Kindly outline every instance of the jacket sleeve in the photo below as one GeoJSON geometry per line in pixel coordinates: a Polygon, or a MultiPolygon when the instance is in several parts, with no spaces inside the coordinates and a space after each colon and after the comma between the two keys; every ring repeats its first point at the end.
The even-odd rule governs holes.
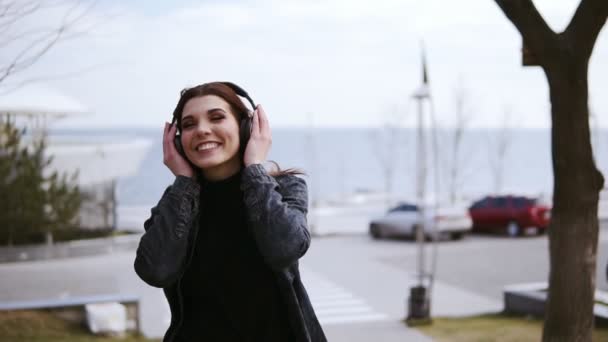
{"type": "Polygon", "coordinates": [[[243,170],[241,187],[244,193],[244,200],[251,229],[258,248],[265,261],[273,270],[278,271],[288,267],[305,254],[310,244],[310,236],[307,225],[308,197],[306,182],[301,178],[289,175],[285,176],[279,176],[280,181],[269,175],[261,164],[252,164],[243,170]]]}
{"type": "Polygon", "coordinates": [[[189,177],[177,176],[173,184],[166,189],[157,206],[151,209],[151,217],[145,221],[144,226],[145,232],[141,238],[136,253],[136,258],[134,264],[135,271],[142,280],[152,286],[164,288],[174,283],[182,272],[188,252],[188,242],[199,208],[199,184],[189,177]]]}

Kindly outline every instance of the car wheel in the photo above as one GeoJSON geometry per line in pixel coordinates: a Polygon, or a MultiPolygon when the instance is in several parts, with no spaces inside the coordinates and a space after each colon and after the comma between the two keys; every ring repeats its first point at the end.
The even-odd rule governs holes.
{"type": "Polygon", "coordinates": [[[540,232],[542,230],[538,227],[530,227],[525,230],[526,235],[540,235],[540,232]]]}
{"type": "Polygon", "coordinates": [[[450,236],[452,240],[460,240],[464,237],[464,233],[462,232],[452,232],[450,236]]]}
{"type": "Polygon", "coordinates": [[[518,222],[512,221],[507,225],[507,235],[511,237],[515,237],[520,235],[521,233],[521,229],[517,223],[518,222]]]}
{"type": "Polygon", "coordinates": [[[370,226],[370,232],[371,236],[375,239],[381,239],[382,237],[381,231],[379,227],[379,226],[378,226],[374,224],[370,226]]]}

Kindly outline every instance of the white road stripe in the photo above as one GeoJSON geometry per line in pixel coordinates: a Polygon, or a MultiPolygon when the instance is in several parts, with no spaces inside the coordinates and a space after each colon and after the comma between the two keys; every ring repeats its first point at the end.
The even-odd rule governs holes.
{"type": "Polygon", "coordinates": [[[322,317],[320,317],[319,320],[322,325],[343,324],[347,323],[364,322],[377,321],[386,320],[387,316],[383,314],[370,314],[368,315],[346,316],[322,317]]]}
{"type": "Polygon", "coordinates": [[[352,294],[348,293],[337,293],[333,294],[326,294],[314,295],[316,301],[334,300],[343,299],[351,299],[355,297],[352,294]]]}
{"type": "Polygon", "coordinates": [[[363,300],[359,299],[327,300],[318,300],[313,297],[311,300],[312,301],[313,307],[318,308],[328,307],[343,306],[357,306],[361,305],[365,306],[366,304],[363,300]]]}
{"type": "Polygon", "coordinates": [[[334,308],[317,309],[315,313],[319,316],[326,316],[335,314],[362,313],[369,313],[370,309],[366,307],[338,307],[334,308]]]}
{"type": "Polygon", "coordinates": [[[341,324],[384,320],[389,319],[387,315],[377,312],[362,299],[356,296],[346,289],[311,271],[301,269],[302,278],[311,300],[312,305],[319,320],[322,325],[341,324]]]}

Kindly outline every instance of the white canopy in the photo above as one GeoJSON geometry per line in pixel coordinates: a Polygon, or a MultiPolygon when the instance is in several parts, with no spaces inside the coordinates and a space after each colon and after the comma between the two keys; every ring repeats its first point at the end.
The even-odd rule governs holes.
{"type": "Polygon", "coordinates": [[[45,86],[37,85],[25,85],[12,90],[4,90],[0,91],[0,114],[7,114],[17,116],[37,117],[38,116],[51,116],[55,118],[78,114],[84,114],[90,112],[87,108],[76,100],[60,93],[45,86]]]}
{"type": "Polygon", "coordinates": [[[95,141],[87,141],[83,138],[79,139],[72,137],[72,141],[63,142],[59,139],[51,137],[47,150],[48,155],[53,157],[51,168],[61,173],[66,172],[71,173],[78,169],[78,184],[83,185],[94,185],[105,181],[127,177],[135,175],[139,169],[152,144],[151,140],[143,138],[121,139],[117,137],[113,139],[106,138],[95,141]],[[81,141],[76,143],[73,141],[81,141]]]}

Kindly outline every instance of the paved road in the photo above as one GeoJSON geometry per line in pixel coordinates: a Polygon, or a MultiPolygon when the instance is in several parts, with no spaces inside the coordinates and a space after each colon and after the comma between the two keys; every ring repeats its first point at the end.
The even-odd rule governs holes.
{"type": "MultiPolygon", "coordinates": [[[[122,293],[139,295],[142,299],[140,309],[143,316],[140,322],[141,329],[149,336],[161,336],[167,328],[170,317],[167,304],[160,290],[145,285],[133,272],[134,251],[75,258],[58,259],[45,261],[0,264],[0,302],[8,302],[64,298],[90,295],[122,293]]],[[[403,278],[405,274],[401,272],[396,272],[387,266],[374,267],[373,262],[354,272],[351,266],[339,262],[342,252],[338,250],[324,250],[333,246],[322,243],[323,239],[315,239],[307,256],[302,261],[301,271],[315,309],[330,341],[368,341],[374,338],[380,338],[384,341],[431,341],[415,330],[406,328],[400,321],[402,317],[402,304],[401,293],[397,296],[388,295],[383,297],[396,305],[379,306],[376,297],[366,298],[366,292],[353,290],[352,284],[341,282],[332,275],[350,273],[362,283],[366,276],[380,277],[394,273],[403,278]],[[318,262],[328,254],[332,255],[331,259],[338,262],[326,263],[333,268],[318,268],[318,262]]],[[[402,281],[387,284],[393,289],[400,289],[402,281]]],[[[363,260],[368,259],[366,250],[357,255],[363,260]]],[[[348,251],[357,251],[358,247],[354,244],[348,251]]],[[[375,244],[366,244],[373,249],[375,244]]]]}
{"type": "MultiPolygon", "coordinates": [[[[438,252],[437,276],[439,281],[461,288],[479,293],[490,298],[501,298],[503,285],[522,282],[539,282],[547,281],[549,272],[548,238],[544,236],[526,237],[513,239],[494,236],[478,236],[474,235],[462,241],[440,243],[438,252]]],[[[608,262],[608,229],[604,228],[600,232],[598,248],[597,271],[596,276],[598,289],[608,290],[608,285],[606,279],[606,266],[608,262]]],[[[382,261],[400,269],[414,270],[416,266],[415,258],[399,255],[386,256],[382,261]]],[[[381,244],[391,244],[395,242],[377,242],[381,244]]],[[[408,241],[403,243],[408,246],[408,241]]]]}
{"type": "MultiPolygon", "coordinates": [[[[363,234],[315,238],[308,253],[301,261],[303,279],[318,315],[331,341],[368,341],[374,339],[385,341],[430,341],[425,336],[404,326],[400,321],[406,315],[405,304],[409,288],[415,284],[416,246],[412,241],[396,240],[376,241],[363,234]]],[[[458,315],[500,310],[502,306],[502,287],[510,283],[546,280],[548,269],[547,237],[532,237],[512,239],[494,236],[470,236],[461,241],[440,243],[438,251],[438,270],[432,306],[433,315],[458,315]]],[[[152,335],[161,335],[168,323],[168,309],[160,290],[146,286],[133,272],[134,251],[122,252],[105,255],[44,261],[0,264],[0,302],[114,293],[137,294],[142,297],[142,311],[145,316],[141,327],[152,335]]],[[[608,260],[608,230],[604,228],[600,233],[598,268],[598,283],[600,288],[607,289],[604,268],[608,260]]]]}

